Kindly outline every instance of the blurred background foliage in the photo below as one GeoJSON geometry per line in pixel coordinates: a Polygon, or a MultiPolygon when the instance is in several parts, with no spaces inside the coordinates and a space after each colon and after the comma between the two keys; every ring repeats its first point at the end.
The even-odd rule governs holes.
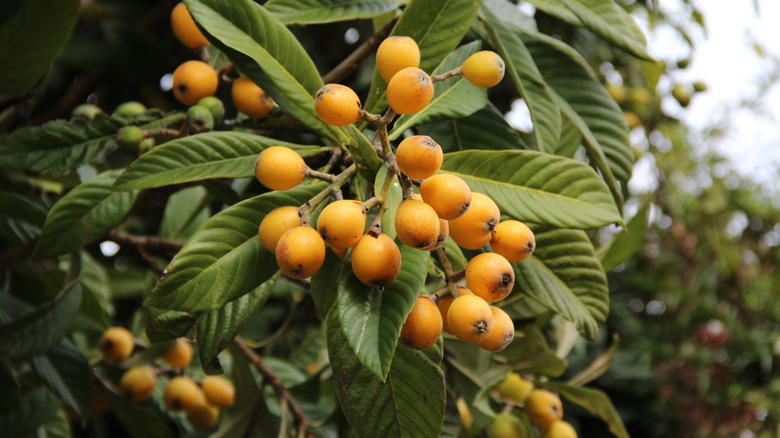
{"type": "MultiPolygon", "coordinates": [[[[706,147],[709,137],[723,135],[723,131],[692,132],[665,109],[686,107],[707,86],[703,82],[658,88],[659,79],[673,77],[676,70],[686,68],[689,60],[651,64],[621,53],[587,32],[536,11],[540,30],[566,40],[587,58],[625,112],[638,158],[652,156],[650,171],[636,173],[651,180],[651,191],[634,194],[627,203],[627,211],[638,215],[628,230],[606,229],[592,235],[597,242],[616,232],[623,233],[625,251],[637,250],[630,259],[614,266],[609,275],[612,302],[609,319],[598,343],[575,342],[568,357],[571,370],[582,370],[618,339],[609,370],[591,385],[608,392],[633,437],[771,437],[780,435],[780,362],[780,301],[774,299],[780,288],[780,272],[774,270],[780,257],[780,217],[776,193],[769,192],[731,170],[729,164],[706,147]]],[[[0,102],[0,130],[5,134],[17,128],[68,116],[74,107],[88,101],[110,112],[122,102],[134,100],[165,110],[179,107],[170,93],[160,89],[161,78],[193,55],[171,35],[168,13],[177,0],[84,0],[73,36],[34,92],[23,98],[0,102]]],[[[305,321],[315,310],[289,298],[297,285],[281,281],[269,302],[245,329],[246,338],[268,347],[267,355],[287,358],[315,372],[324,359],[316,356],[325,339],[306,325],[291,326],[292,319],[305,321]]],[[[124,251],[111,258],[92,247],[92,257],[109,266],[108,270],[89,262],[97,280],[110,282],[111,297],[100,304],[108,314],[139,332],[142,318],[136,311],[155,278],[144,270],[134,268],[138,255],[124,251]]],[[[319,66],[334,66],[374,32],[370,21],[292,28],[319,66]]],[[[649,27],[668,26],[685,35],[694,27],[706,25],[706,17],[687,1],[688,17],[666,17],[653,1],[618,0],[649,27]]],[[[19,266],[13,273],[41,293],[41,300],[54,295],[63,278],[57,266],[36,266],[19,266]]],[[[565,411],[575,419],[585,436],[608,436],[603,422],[568,404],[565,411]]],[[[109,321],[82,321],[80,347],[87,352],[109,321]]],[[[512,106],[511,94],[498,87],[491,89],[491,101],[505,114],[512,106]]],[[[333,394],[329,392],[305,407],[325,418],[333,394]]],[[[363,95],[370,82],[373,63],[369,60],[355,73],[363,95]]],[[[304,396],[306,375],[285,375],[281,359],[276,370],[304,396]]],[[[79,182],[66,179],[36,182],[48,190],[61,191],[79,182]]],[[[17,185],[18,175],[1,175],[0,186],[17,185]]],[[[149,217],[160,217],[153,204],[144,207],[149,217]]],[[[22,2],[10,2],[0,19],[22,2]]],[[[158,224],[143,224],[139,218],[139,229],[154,229],[158,224]]],[[[4,250],[21,242],[4,241],[4,250]]],[[[36,235],[34,220],[28,235],[36,235]]],[[[202,193],[181,194],[198,198],[202,193]]]]}

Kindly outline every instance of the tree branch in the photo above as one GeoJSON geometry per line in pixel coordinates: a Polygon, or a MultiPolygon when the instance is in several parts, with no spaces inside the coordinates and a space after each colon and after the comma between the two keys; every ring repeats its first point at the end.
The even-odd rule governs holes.
{"type": "Polygon", "coordinates": [[[122,245],[132,246],[136,248],[142,248],[146,251],[149,250],[167,255],[172,256],[179,252],[183,246],[183,242],[176,240],[168,239],[155,236],[148,236],[134,235],[116,231],[110,231],[106,237],[110,240],[122,245]]]}
{"type": "Polygon", "coordinates": [[[285,402],[292,412],[295,419],[296,426],[300,434],[307,438],[315,436],[311,433],[309,421],[287,388],[285,388],[281,381],[273,372],[262,360],[260,356],[252,349],[239,337],[235,337],[233,342],[271,386],[279,400],[285,402]]]}
{"type": "Polygon", "coordinates": [[[362,44],[346,58],[329,72],[322,77],[323,82],[327,84],[339,81],[354,71],[364,59],[368,57],[371,53],[375,51],[382,41],[388,37],[398,18],[394,18],[362,44]]]}

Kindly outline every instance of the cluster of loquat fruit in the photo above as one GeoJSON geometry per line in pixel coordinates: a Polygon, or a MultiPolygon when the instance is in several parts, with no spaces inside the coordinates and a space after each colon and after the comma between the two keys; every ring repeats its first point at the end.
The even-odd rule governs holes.
{"type": "MultiPolygon", "coordinates": [[[[233,406],[236,390],[230,381],[220,376],[209,375],[197,380],[183,374],[193,358],[193,349],[190,341],[185,338],[178,338],[161,356],[170,369],[164,369],[149,363],[133,366],[124,371],[117,386],[118,392],[133,402],[140,403],[150,399],[155,391],[159,377],[169,377],[162,396],[163,405],[171,412],[184,412],[190,424],[196,429],[208,429],[215,425],[219,418],[221,410],[233,406]]],[[[130,331],[123,327],[115,326],[106,330],[100,338],[98,346],[105,363],[122,368],[124,361],[131,358],[136,350],[136,339],[130,331]]]]}
{"type": "MultiPolygon", "coordinates": [[[[186,105],[194,106],[203,105],[201,100],[206,97],[212,96],[216,93],[220,80],[220,76],[217,71],[205,62],[198,60],[189,60],[177,67],[173,74],[173,85],[172,90],[176,99],[186,105]]],[[[231,97],[236,108],[243,113],[254,118],[261,118],[266,116],[276,107],[273,99],[247,77],[239,77],[231,81],[231,97]]],[[[186,46],[192,49],[199,49],[208,46],[209,42],[200,31],[183,3],[179,3],[174,8],[171,15],[171,26],[176,37],[186,46]]]]}
{"type": "MultiPolygon", "coordinates": [[[[521,406],[530,422],[540,430],[539,438],[577,438],[577,434],[574,428],[567,422],[563,420],[563,411],[561,399],[558,395],[546,389],[536,389],[533,381],[525,379],[517,373],[512,372],[496,387],[494,393],[499,398],[506,404],[506,408],[496,416],[489,430],[489,437],[494,438],[518,438],[526,436],[523,427],[517,417],[513,416],[510,412],[515,406],[521,406]]],[[[470,419],[470,413],[463,399],[459,399],[457,405],[462,421],[470,419]]]]}
{"type": "MultiPolygon", "coordinates": [[[[448,236],[464,249],[477,250],[489,244],[494,252],[481,253],[470,260],[463,274],[467,287],[457,284],[457,275],[449,275],[449,287],[432,295],[419,296],[401,331],[401,345],[422,350],[433,345],[444,331],[491,351],[501,351],[512,341],[515,332],[512,320],[501,308],[488,304],[504,299],[511,292],[515,279],[512,264],[529,258],[535,247],[534,233],[524,224],[514,220],[500,221],[500,211],[495,202],[484,194],[473,192],[464,180],[453,174],[438,173],[443,162],[442,147],[433,139],[424,135],[415,135],[402,140],[393,153],[384,130],[395,115],[419,112],[429,104],[434,94],[434,82],[461,75],[476,86],[489,87],[497,84],[504,76],[504,62],[495,52],[479,51],[465,60],[461,67],[433,78],[419,68],[420,52],[416,42],[410,37],[388,37],[378,48],[376,57],[377,69],[387,84],[388,111],[383,117],[365,112],[356,93],[342,84],[326,84],[315,94],[315,109],[322,121],[335,126],[344,126],[363,120],[376,125],[381,145],[375,147],[403,186],[403,199],[395,210],[394,228],[401,243],[415,249],[434,251],[442,258],[447,258],[441,248],[448,236]]],[[[277,263],[286,276],[297,279],[309,278],[323,266],[327,246],[342,258],[351,247],[351,267],[358,280],[372,287],[384,287],[395,279],[401,270],[401,252],[395,241],[381,231],[386,187],[374,187],[374,196],[362,201],[337,197],[332,187],[342,185],[355,171],[354,165],[338,175],[322,174],[311,169],[293,149],[274,145],[259,153],[254,173],[260,183],[272,190],[291,189],[310,177],[330,182],[332,186],[303,206],[282,206],[268,213],[259,225],[259,238],[264,247],[275,253],[277,263]],[[315,227],[310,224],[310,211],[330,196],[335,199],[320,212],[315,227]],[[367,214],[377,204],[381,206],[369,224],[367,214]]]]}

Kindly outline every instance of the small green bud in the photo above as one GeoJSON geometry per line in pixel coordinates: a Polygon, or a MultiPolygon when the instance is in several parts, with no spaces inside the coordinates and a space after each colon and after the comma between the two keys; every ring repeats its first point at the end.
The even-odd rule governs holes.
{"type": "Polygon", "coordinates": [[[126,126],[119,129],[116,136],[117,143],[121,149],[132,152],[137,152],[141,143],[144,139],[143,132],[138,126],[126,126]]]}
{"type": "Polygon", "coordinates": [[[139,102],[135,101],[131,101],[120,104],[114,111],[111,115],[118,117],[131,117],[142,113],[147,110],[146,106],[139,102]]]}
{"type": "Polygon", "coordinates": [[[707,91],[708,87],[706,83],[702,81],[697,81],[692,84],[693,88],[696,92],[703,92],[707,91]]]}
{"type": "Polygon", "coordinates": [[[210,110],[204,106],[196,105],[189,108],[187,112],[188,125],[191,131],[196,132],[201,132],[213,129],[214,125],[214,119],[210,110]]]}
{"type": "Polygon", "coordinates": [[[198,106],[202,106],[206,108],[211,112],[214,122],[220,122],[223,118],[225,113],[225,109],[224,105],[222,101],[216,97],[212,96],[207,96],[200,99],[197,104],[198,106]]]}
{"type": "Polygon", "coordinates": [[[102,113],[102,110],[98,106],[91,104],[81,104],[74,108],[71,114],[71,119],[81,119],[90,120],[94,119],[97,115],[102,113]]]}

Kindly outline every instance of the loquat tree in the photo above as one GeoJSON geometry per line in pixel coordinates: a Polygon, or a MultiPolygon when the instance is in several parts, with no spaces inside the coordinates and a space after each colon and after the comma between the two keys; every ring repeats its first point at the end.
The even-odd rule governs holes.
{"type": "Polygon", "coordinates": [[[126,57],[149,54],[148,76],[127,74],[116,86],[95,90],[96,101],[74,108],[69,119],[47,110],[67,57],[101,13],[113,14],[110,1],[28,0],[0,18],[0,61],[17,67],[0,71],[0,127],[1,202],[0,377],[9,389],[0,394],[0,430],[12,437],[61,429],[75,437],[110,429],[113,436],[160,437],[212,433],[216,436],[359,436],[363,437],[576,436],[577,422],[562,409],[575,404],[603,420],[615,437],[629,436],[616,410],[604,392],[584,386],[604,371],[600,360],[577,371],[578,379],[564,381],[566,346],[573,338],[596,339],[609,311],[609,292],[601,257],[624,258],[617,245],[598,253],[590,231],[624,222],[623,204],[634,158],[623,113],[581,51],[539,25],[553,20],[570,31],[586,31],[595,36],[594,47],[613,47],[650,63],[643,36],[630,16],[613,0],[531,0],[532,10],[507,0],[186,0],[181,4],[149,2],[143,44],[128,45],[126,57]],[[503,116],[517,99],[526,105],[533,128],[527,132],[514,129],[503,116]],[[171,72],[166,90],[148,84],[171,72]]]}

